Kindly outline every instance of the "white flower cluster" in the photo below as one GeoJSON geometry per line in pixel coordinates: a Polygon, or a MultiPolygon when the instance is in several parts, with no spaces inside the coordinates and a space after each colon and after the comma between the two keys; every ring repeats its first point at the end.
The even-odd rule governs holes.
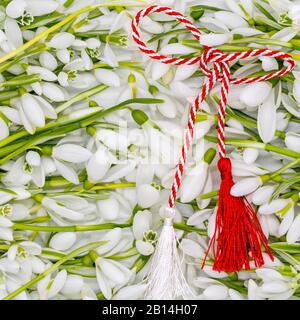
{"type": "MultiPolygon", "coordinates": [[[[197,299],[296,299],[300,296],[299,267],[300,239],[299,181],[300,145],[300,45],[300,4],[295,1],[209,0],[118,1],[78,0],[11,0],[0,12],[0,299],[143,299],[147,285],[145,280],[161,228],[188,117],[189,108],[205,79],[198,66],[173,66],[152,60],[139,51],[131,36],[131,19],[141,8],[153,4],[167,5],[185,14],[203,33],[200,44],[171,17],[153,13],[141,22],[143,37],[151,47],[165,55],[187,57],[201,55],[203,45],[217,47],[226,52],[265,47],[289,52],[297,63],[293,72],[278,79],[250,84],[230,85],[226,122],[227,153],[232,162],[235,184],[231,190],[233,196],[245,196],[256,209],[262,227],[275,257],[273,262],[264,252],[265,266],[232,274],[213,272],[211,253],[203,270],[200,266],[215,228],[219,179],[217,167],[217,117],[220,86],[214,87],[197,115],[196,129],[176,205],[175,228],[183,258],[183,271],[197,299]]],[[[281,69],[281,60],[266,57],[235,62],[231,66],[232,77],[250,77],[281,69]]]]}

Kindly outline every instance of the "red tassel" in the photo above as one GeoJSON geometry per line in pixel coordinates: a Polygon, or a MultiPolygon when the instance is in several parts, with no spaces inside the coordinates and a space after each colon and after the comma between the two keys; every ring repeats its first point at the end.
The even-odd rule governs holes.
{"type": "Polygon", "coordinates": [[[261,267],[264,263],[261,247],[262,245],[272,260],[274,259],[269,247],[267,239],[263,232],[256,214],[252,207],[245,197],[235,197],[230,194],[230,190],[234,183],[233,182],[231,170],[231,161],[227,158],[221,158],[218,163],[218,168],[221,174],[221,182],[219,194],[218,210],[216,220],[215,231],[208,248],[202,267],[202,269],[211,247],[213,249],[214,261],[213,270],[229,272],[235,272],[239,271],[243,268],[249,271],[250,267],[250,257],[252,258],[257,268],[261,267]]]}

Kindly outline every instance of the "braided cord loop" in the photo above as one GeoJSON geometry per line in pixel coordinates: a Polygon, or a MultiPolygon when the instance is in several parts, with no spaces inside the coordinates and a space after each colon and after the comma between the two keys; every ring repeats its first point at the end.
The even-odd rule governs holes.
{"type": "Polygon", "coordinates": [[[180,156],[170,194],[168,203],[170,208],[174,207],[177,196],[178,190],[181,184],[184,167],[189,149],[193,138],[196,118],[196,114],[199,109],[201,103],[206,97],[218,80],[221,84],[221,94],[219,103],[218,118],[218,151],[221,159],[226,157],[225,142],[225,118],[227,98],[230,84],[247,84],[261,81],[265,81],[279,77],[291,71],[296,64],[289,54],[275,50],[263,49],[256,49],[243,52],[225,53],[219,49],[206,46],[203,46],[204,50],[203,55],[196,57],[183,58],[177,57],[169,57],[162,55],[146,46],[141,37],[138,26],[142,18],[152,13],[163,13],[173,17],[187,28],[199,42],[201,38],[201,33],[194,25],[179,12],[173,10],[167,7],[153,5],[145,9],[139,11],[132,21],[132,35],[140,50],[151,58],[165,64],[178,65],[192,65],[198,63],[199,67],[206,77],[206,80],[200,92],[196,97],[190,108],[187,126],[184,137],[180,156]],[[257,57],[270,57],[283,60],[286,64],[283,68],[275,72],[271,72],[264,75],[250,78],[232,78],[230,75],[230,62],[257,57]]]}

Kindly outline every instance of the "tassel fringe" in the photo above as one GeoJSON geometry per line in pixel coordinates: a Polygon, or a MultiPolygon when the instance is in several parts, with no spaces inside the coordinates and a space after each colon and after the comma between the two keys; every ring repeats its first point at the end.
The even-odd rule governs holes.
{"type": "Polygon", "coordinates": [[[150,300],[173,300],[181,298],[185,299],[192,298],[194,294],[187,283],[181,268],[181,261],[177,249],[177,241],[175,231],[172,225],[172,219],[167,218],[164,225],[152,258],[150,270],[148,277],[148,284],[145,296],[145,299],[150,300]]]}
{"type": "Polygon", "coordinates": [[[274,259],[268,245],[268,241],[263,232],[256,214],[252,207],[245,197],[235,197],[230,194],[230,190],[233,185],[231,170],[231,161],[227,158],[221,158],[218,163],[218,167],[220,171],[222,180],[220,187],[218,208],[216,220],[215,232],[209,246],[204,262],[211,248],[213,249],[214,261],[213,270],[229,272],[237,272],[243,268],[250,270],[250,258],[252,258],[257,268],[261,267],[264,263],[261,247],[262,245],[272,260],[274,259]]]}

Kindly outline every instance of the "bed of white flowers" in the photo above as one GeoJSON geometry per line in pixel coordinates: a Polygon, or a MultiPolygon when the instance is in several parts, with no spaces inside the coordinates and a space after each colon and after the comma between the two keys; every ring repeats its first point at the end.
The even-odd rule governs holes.
{"type": "MultiPolygon", "coordinates": [[[[273,263],[266,254],[264,268],[229,274],[212,271],[212,257],[201,270],[201,263],[214,229],[219,181],[219,174],[216,168],[217,110],[220,88],[215,87],[197,115],[196,132],[176,207],[175,227],[180,243],[184,271],[188,282],[196,294],[196,299],[297,299],[300,295],[300,224],[299,196],[300,156],[300,2],[285,0],[163,0],[159,1],[43,0],[2,0],[0,9],[0,299],[143,299],[146,286],[145,281],[162,222],[161,213],[167,202],[187,120],[189,106],[205,79],[197,65],[175,67],[151,60],[139,51],[131,36],[131,20],[141,8],[154,4],[167,5],[185,14],[203,33],[200,45],[191,34],[171,17],[154,14],[140,22],[144,39],[163,54],[191,57],[202,54],[204,45],[215,46],[226,52],[247,50],[260,47],[286,51],[295,59],[297,66],[293,72],[278,79],[246,85],[231,85],[226,120],[227,149],[233,165],[235,184],[232,190],[233,195],[245,195],[255,207],[275,258],[273,263]]],[[[280,68],[279,62],[272,58],[265,57],[235,63],[231,69],[233,76],[256,76],[280,68]]]]}

